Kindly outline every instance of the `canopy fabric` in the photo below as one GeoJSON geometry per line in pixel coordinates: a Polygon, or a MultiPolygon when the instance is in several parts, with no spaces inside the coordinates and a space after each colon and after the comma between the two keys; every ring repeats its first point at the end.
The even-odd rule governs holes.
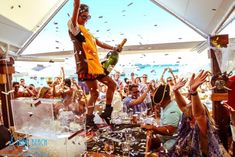
{"type": "Polygon", "coordinates": [[[66,0],[27,0],[15,1],[9,0],[5,0],[1,2],[0,9],[0,46],[5,47],[6,47],[7,44],[10,45],[10,51],[12,50],[11,47],[13,47],[18,48],[13,50],[14,51],[18,51],[32,36],[35,33],[40,29],[46,21],[66,0]]]}
{"type": "MultiPolygon", "coordinates": [[[[5,48],[8,43],[11,51],[20,55],[24,50],[52,18],[59,10],[68,1],[72,4],[73,0],[22,0],[20,1],[4,0],[0,6],[0,46],[5,48]]],[[[152,7],[156,13],[158,8],[156,6],[156,12],[153,5],[156,4],[170,13],[192,28],[202,36],[203,36],[205,40],[211,35],[217,33],[231,14],[234,16],[235,1],[233,0],[174,0],[147,0],[143,3],[148,7],[152,7]],[[146,3],[150,3],[150,6],[146,3]]],[[[120,35],[120,32],[116,31],[119,34],[112,34],[109,32],[110,28],[114,28],[111,22],[109,23],[109,27],[104,27],[101,23],[99,31],[96,24],[96,34],[100,33],[116,42],[120,40],[113,39],[112,37],[119,37],[123,34],[128,35],[129,42],[137,39],[140,40],[140,45],[136,46],[136,50],[140,50],[143,45],[154,44],[158,42],[148,44],[150,37],[156,39],[155,34],[163,36],[165,32],[161,32],[161,24],[154,25],[154,31],[156,32],[146,33],[145,25],[152,25],[154,20],[153,19],[142,25],[135,25],[135,29],[139,32],[134,32],[131,30],[126,29],[120,35]],[[143,34],[141,36],[141,30],[143,34]],[[133,33],[138,33],[134,35],[133,33]]],[[[108,15],[113,15],[114,13],[117,20],[126,17],[122,14],[127,11],[122,7],[119,9],[115,4],[125,2],[109,1],[103,0],[98,3],[108,3],[109,8],[98,7],[100,16],[96,15],[99,20],[104,19],[104,23],[108,21],[112,21],[108,15]],[[105,15],[100,14],[105,10],[105,15]]],[[[124,3],[130,3],[124,8],[128,8],[129,18],[138,13],[137,9],[140,2],[132,2],[128,0],[124,3]]],[[[185,34],[189,33],[185,30],[177,34],[171,34],[174,38],[178,38],[182,42],[188,42],[182,40],[181,36],[176,36],[179,34],[185,34]]],[[[87,0],[83,0],[82,3],[94,3],[91,1],[87,0]]],[[[54,42],[57,41],[56,44],[60,43],[58,39],[50,39],[54,42]]],[[[67,14],[69,9],[70,12],[72,5],[70,5],[68,10],[62,14],[67,14]]],[[[66,43],[71,41],[65,41],[61,40],[64,45],[70,45],[66,43]]],[[[60,35],[55,34],[50,36],[57,38],[60,35]]],[[[60,34],[67,34],[67,30],[65,28],[66,33],[60,31],[60,34]]],[[[47,37],[47,47],[50,42],[47,37]]],[[[144,15],[141,19],[149,17],[144,15]]],[[[65,20],[67,15],[66,15],[62,16],[65,20]]],[[[153,16],[150,12],[148,16],[153,16]]],[[[45,51],[49,53],[53,51],[45,51]]],[[[142,10],[143,14],[146,11],[142,10]]],[[[91,11],[95,9],[92,7],[91,11]]],[[[156,20],[161,16],[159,15],[156,20]]],[[[128,23],[124,24],[128,26],[128,23]]],[[[172,24],[172,30],[174,27],[172,24]]],[[[52,32],[50,26],[50,32],[52,32]]],[[[192,48],[196,46],[194,44],[192,48]]],[[[67,50],[72,50],[70,49],[64,49],[67,50]]],[[[38,43],[37,46],[39,49],[38,43]]]]}
{"type": "Polygon", "coordinates": [[[235,5],[235,1],[233,0],[180,0],[150,0],[152,1],[159,5],[174,15],[197,29],[202,33],[206,35],[210,35],[216,33],[217,28],[218,29],[234,10],[235,5]]]}

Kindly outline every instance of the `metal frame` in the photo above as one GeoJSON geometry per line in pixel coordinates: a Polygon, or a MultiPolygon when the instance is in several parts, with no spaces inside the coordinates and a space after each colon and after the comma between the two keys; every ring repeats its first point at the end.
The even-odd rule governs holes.
{"type": "Polygon", "coordinates": [[[184,23],[199,34],[206,39],[208,38],[209,34],[206,33],[201,30],[193,25],[189,22],[187,21],[183,18],[177,15],[172,11],[170,10],[165,6],[164,6],[155,0],[150,0],[151,2],[163,9],[178,19],[182,22],[184,23]]]}
{"type": "Polygon", "coordinates": [[[30,44],[38,35],[45,27],[51,20],[63,7],[69,0],[65,0],[52,14],[42,25],[33,35],[29,38],[23,46],[23,47],[18,50],[17,55],[21,55],[23,52],[30,44]]]}

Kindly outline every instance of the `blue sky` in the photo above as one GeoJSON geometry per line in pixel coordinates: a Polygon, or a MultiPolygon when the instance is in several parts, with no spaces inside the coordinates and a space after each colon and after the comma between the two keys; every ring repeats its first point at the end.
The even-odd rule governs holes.
{"type": "MultiPolygon", "coordinates": [[[[94,35],[102,41],[112,45],[118,44],[124,37],[128,39],[126,45],[133,45],[150,44],[163,43],[187,41],[200,41],[204,39],[190,28],[174,17],[160,8],[158,7],[148,0],[139,0],[135,1],[131,0],[84,0],[80,2],[89,5],[92,18],[88,21],[87,26],[94,35]]],[[[28,54],[42,52],[46,52],[66,50],[72,50],[72,44],[68,36],[67,27],[67,22],[69,18],[68,14],[71,15],[73,7],[73,0],[70,0],[58,13],[45,28],[26,50],[23,54],[28,54]]]]}

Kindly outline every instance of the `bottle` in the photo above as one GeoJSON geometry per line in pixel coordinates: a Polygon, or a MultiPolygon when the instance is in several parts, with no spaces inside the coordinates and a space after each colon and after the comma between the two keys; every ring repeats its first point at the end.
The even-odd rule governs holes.
{"type": "MultiPolygon", "coordinates": [[[[119,52],[116,50],[112,50],[114,51],[110,51],[106,56],[106,60],[102,62],[103,67],[106,75],[110,75],[109,74],[117,63],[119,58],[119,52]]],[[[127,41],[126,37],[120,44],[119,47],[122,48],[126,42],[127,41]]]]}

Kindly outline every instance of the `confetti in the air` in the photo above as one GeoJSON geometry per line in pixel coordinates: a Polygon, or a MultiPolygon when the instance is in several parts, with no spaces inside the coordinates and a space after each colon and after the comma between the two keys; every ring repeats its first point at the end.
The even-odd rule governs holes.
{"type": "Polygon", "coordinates": [[[127,5],[128,6],[130,6],[134,3],[132,2],[127,5]]]}

